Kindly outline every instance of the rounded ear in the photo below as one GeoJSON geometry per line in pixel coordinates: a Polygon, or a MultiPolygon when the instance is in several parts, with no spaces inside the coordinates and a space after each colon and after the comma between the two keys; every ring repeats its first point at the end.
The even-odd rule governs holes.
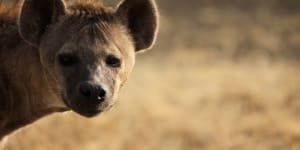
{"type": "Polygon", "coordinates": [[[22,7],[21,12],[19,16],[19,31],[23,39],[33,46],[39,46],[40,40],[42,36],[46,31],[48,26],[53,23],[57,21],[58,21],[59,16],[64,15],[66,11],[66,9],[63,1],[61,0],[25,0],[22,7]]]}
{"type": "Polygon", "coordinates": [[[128,28],[129,32],[133,39],[135,44],[135,51],[139,51],[151,48],[156,38],[158,27],[158,12],[155,1],[153,0],[124,0],[124,1],[120,3],[116,12],[116,13],[122,24],[123,24],[128,28]]]}

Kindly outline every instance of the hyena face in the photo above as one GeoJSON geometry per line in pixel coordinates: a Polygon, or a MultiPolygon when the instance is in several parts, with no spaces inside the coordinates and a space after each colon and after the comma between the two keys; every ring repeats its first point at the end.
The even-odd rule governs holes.
{"type": "Polygon", "coordinates": [[[151,0],[126,0],[121,3],[117,10],[108,9],[94,3],[82,4],[76,4],[66,8],[62,0],[47,0],[43,1],[37,0],[25,0],[20,17],[20,32],[23,38],[28,42],[39,49],[42,64],[55,82],[53,87],[60,95],[61,99],[69,108],[78,113],[85,116],[90,117],[104,111],[112,106],[116,98],[120,88],[127,79],[134,65],[135,53],[141,50],[148,49],[153,43],[156,35],[157,25],[157,19],[155,3],[151,0]]]}
{"type": "Polygon", "coordinates": [[[41,46],[43,51],[43,62],[49,66],[49,70],[55,73],[62,95],[64,102],[75,111],[87,116],[92,115],[104,110],[112,105],[118,93],[120,87],[126,80],[129,73],[133,69],[135,55],[133,44],[130,39],[130,38],[121,26],[113,23],[96,19],[97,16],[89,16],[94,18],[81,18],[84,20],[76,20],[76,22],[72,22],[72,16],[66,19],[61,26],[57,26],[57,29],[47,35],[46,39],[53,39],[43,41],[41,46]],[[51,45],[58,42],[54,39],[58,39],[63,35],[68,36],[63,43],[58,49],[52,49],[51,45]],[[75,28],[68,26],[69,22],[82,24],[75,28]]]}

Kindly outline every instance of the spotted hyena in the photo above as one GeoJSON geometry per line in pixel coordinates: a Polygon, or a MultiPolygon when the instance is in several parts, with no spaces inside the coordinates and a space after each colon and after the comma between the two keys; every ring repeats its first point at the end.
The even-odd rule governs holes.
{"type": "Polygon", "coordinates": [[[127,79],[135,63],[135,53],[151,48],[155,40],[157,29],[157,9],[154,0],[124,0],[114,9],[105,7],[98,3],[93,1],[84,1],[66,5],[63,0],[25,0],[20,6],[20,11],[13,10],[9,10],[10,13],[4,13],[4,7],[0,16],[0,133],[0,139],[11,132],[32,122],[48,114],[71,110],[83,116],[92,117],[112,107],[117,97],[118,92],[127,79]]]}

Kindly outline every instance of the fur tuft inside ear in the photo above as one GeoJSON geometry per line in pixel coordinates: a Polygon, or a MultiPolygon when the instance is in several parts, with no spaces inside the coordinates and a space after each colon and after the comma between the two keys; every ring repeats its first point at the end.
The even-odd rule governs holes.
{"type": "Polygon", "coordinates": [[[40,40],[42,36],[45,32],[50,24],[54,23],[58,20],[59,16],[64,15],[66,10],[64,3],[62,0],[25,0],[22,7],[21,12],[19,16],[19,31],[24,40],[25,40],[30,44],[34,46],[39,46],[40,40]]]}
{"type": "Polygon", "coordinates": [[[120,3],[116,12],[116,13],[122,24],[124,24],[128,29],[134,41],[135,45],[135,51],[139,51],[151,48],[156,38],[158,27],[158,12],[156,4],[154,0],[124,0],[124,1],[120,3]]]}

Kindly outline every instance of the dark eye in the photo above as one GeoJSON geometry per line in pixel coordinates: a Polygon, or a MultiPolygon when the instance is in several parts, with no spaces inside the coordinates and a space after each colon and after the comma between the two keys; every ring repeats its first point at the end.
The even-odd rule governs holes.
{"type": "Polygon", "coordinates": [[[60,56],[59,54],[58,60],[60,65],[66,67],[72,66],[78,62],[78,58],[70,54],[61,54],[60,56]]]}
{"type": "Polygon", "coordinates": [[[121,60],[118,58],[112,55],[111,55],[107,56],[107,57],[105,61],[106,64],[111,67],[116,68],[120,67],[121,65],[121,60]]]}

